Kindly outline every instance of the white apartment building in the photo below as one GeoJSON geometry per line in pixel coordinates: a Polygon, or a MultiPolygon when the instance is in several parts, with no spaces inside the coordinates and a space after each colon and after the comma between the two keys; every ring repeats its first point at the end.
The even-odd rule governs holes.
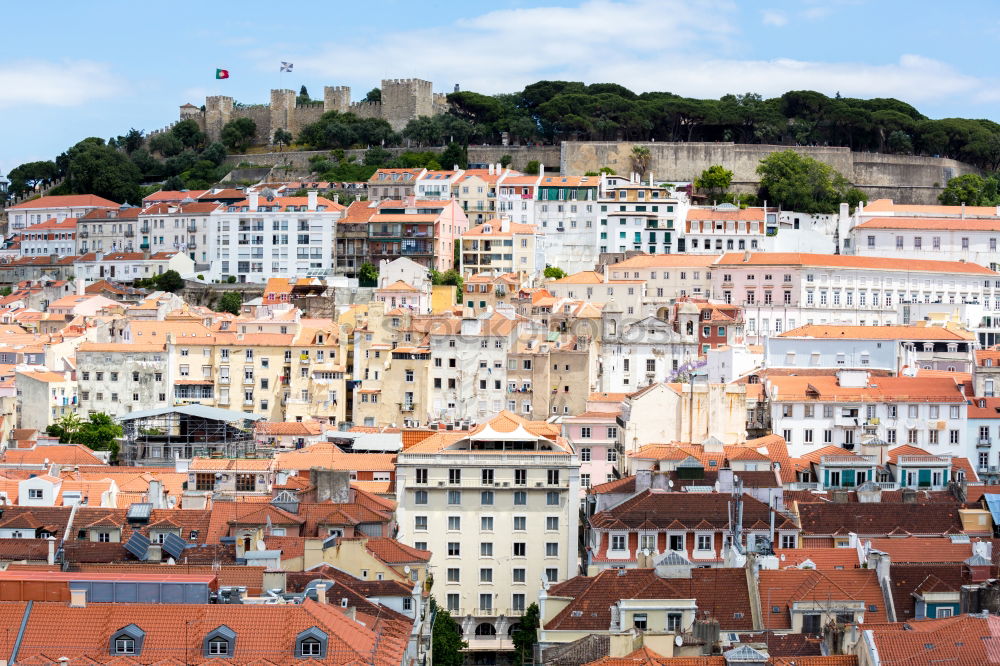
{"type": "Polygon", "coordinates": [[[425,171],[414,180],[413,192],[418,199],[440,199],[447,200],[452,197],[452,188],[465,170],[441,170],[425,171]]]}
{"type": "Polygon", "coordinates": [[[727,203],[707,208],[691,208],[687,209],[682,250],[689,253],[720,254],[725,251],[741,251],[745,250],[758,251],[765,249],[765,240],[767,236],[777,234],[777,212],[768,213],[762,208],[741,208],[727,203]]]}
{"type": "Polygon", "coordinates": [[[563,278],[546,281],[543,287],[558,299],[580,299],[596,304],[606,304],[614,301],[628,317],[636,317],[642,315],[646,283],[640,279],[610,279],[607,269],[603,274],[590,270],[568,275],[563,278]]]}
{"type": "Polygon", "coordinates": [[[621,183],[621,179],[609,179],[599,201],[600,213],[600,227],[599,244],[600,252],[611,252],[642,251],[652,254],[677,252],[683,249],[680,237],[687,210],[687,199],[666,188],[651,184],[646,185],[636,182],[621,183]]]}
{"type": "Polygon", "coordinates": [[[270,200],[250,191],[246,200],[230,204],[211,213],[213,229],[217,239],[212,265],[204,278],[223,280],[235,275],[239,282],[265,282],[270,277],[320,276],[331,274],[335,265],[335,232],[337,222],[343,214],[344,207],[311,191],[307,197],[276,197],[270,200]]]}
{"type": "Polygon", "coordinates": [[[136,240],[136,233],[140,208],[124,206],[120,208],[100,208],[92,210],[77,220],[77,253],[84,254],[91,252],[134,252],[140,249],[136,240]]]}
{"type": "Polygon", "coordinates": [[[1000,207],[989,207],[893,204],[892,200],[883,199],[859,207],[852,219],[853,224],[845,244],[845,251],[864,256],[889,256],[899,258],[924,258],[930,256],[943,260],[972,262],[995,269],[998,261],[998,240],[1000,236],[1000,207]]]}
{"type": "Polygon", "coordinates": [[[936,455],[965,456],[967,451],[967,400],[962,386],[951,377],[876,377],[864,370],[839,370],[826,375],[788,376],[771,375],[765,381],[764,390],[769,400],[773,432],[785,438],[791,457],[798,457],[825,446],[836,446],[853,452],[878,455],[886,448],[906,444],[925,449],[936,455]]]}
{"type": "Polygon", "coordinates": [[[119,209],[119,204],[95,195],[87,195],[67,195],[45,196],[20,203],[6,208],[11,229],[15,231],[21,230],[31,225],[40,223],[50,219],[63,220],[67,218],[79,218],[96,209],[119,209]]]}
{"type": "Polygon", "coordinates": [[[141,211],[138,217],[139,249],[153,253],[178,251],[186,254],[197,264],[208,265],[217,252],[217,239],[212,223],[212,213],[223,210],[225,205],[215,202],[197,202],[193,201],[178,203],[160,203],[151,205],[141,211]]]}
{"type": "Polygon", "coordinates": [[[122,281],[130,281],[140,278],[151,278],[170,270],[176,271],[183,277],[193,277],[194,263],[187,255],[175,251],[150,254],[139,252],[91,252],[76,258],[73,264],[75,276],[91,282],[104,279],[122,281]]]}
{"type": "Polygon", "coordinates": [[[498,183],[497,192],[497,210],[499,215],[508,217],[513,221],[523,224],[536,225],[536,209],[535,200],[538,195],[540,183],[543,177],[542,173],[535,175],[509,175],[505,177],[498,183]]]}
{"type": "MultiPolygon", "coordinates": [[[[599,257],[600,245],[599,239],[601,214],[598,201],[602,178],[593,176],[543,176],[536,187],[535,201],[529,203],[534,206],[534,222],[546,235],[546,263],[560,267],[569,274],[593,269],[599,257]]],[[[515,216],[521,214],[515,207],[515,216]]]]}
{"type": "Polygon", "coordinates": [[[432,594],[460,623],[473,652],[512,649],[508,632],[545,585],[573,576],[578,572],[579,459],[559,433],[558,425],[523,419],[506,411],[467,432],[439,432],[398,454],[396,472],[398,539],[406,544],[433,552],[429,567],[435,579],[432,594]]]}
{"type": "Polygon", "coordinates": [[[712,266],[712,293],[724,302],[743,305],[747,338],[756,338],[778,334],[804,324],[884,325],[896,323],[899,317],[895,306],[907,303],[995,303],[1000,294],[1000,274],[976,264],[962,262],[798,253],[727,253],[712,266]]]}
{"type": "Polygon", "coordinates": [[[54,218],[26,227],[21,234],[20,251],[20,256],[47,256],[52,255],[65,256],[74,255],[76,251],[77,219],[71,217],[60,220],[54,218]]]}

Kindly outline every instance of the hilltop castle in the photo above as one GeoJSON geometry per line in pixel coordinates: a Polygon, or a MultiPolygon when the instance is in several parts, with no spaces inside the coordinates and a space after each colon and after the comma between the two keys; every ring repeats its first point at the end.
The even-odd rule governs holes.
{"type": "Polygon", "coordinates": [[[318,120],[322,114],[329,111],[350,112],[360,117],[385,119],[396,132],[402,130],[409,121],[420,116],[429,116],[446,112],[447,102],[445,94],[432,92],[432,82],[416,79],[387,79],[381,81],[381,102],[351,102],[351,88],[346,86],[325,86],[322,101],[299,102],[295,91],[278,89],[270,91],[270,104],[236,105],[232,96],[208,96],[203,110],[191,103],[180,106],[180,120],[194,119],[208,136],[210,141],[219,140],[223,126],[232,120],[243,117],[251,118],[257,125],[256,143],[268,144],[276,129],[287,129],[296,137],[303,127],[318,120]]]}

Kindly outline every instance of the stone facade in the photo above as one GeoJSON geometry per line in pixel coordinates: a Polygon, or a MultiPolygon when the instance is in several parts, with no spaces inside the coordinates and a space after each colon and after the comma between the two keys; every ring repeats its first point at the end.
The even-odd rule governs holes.
{"type": "Polygon", "coordinates": [[[232,120],[245,117],[253,120],[257,126],[256,144],[269,144],[276,129],[286,129],[296,136],[305,126],[318,120],[327,111],[349,112],[364,118],[380,118],[386,120],[396,132],[402,130],[409,121],[420,116],[430,116],[446,112],[448,104],[445,94],[433,92],[431,82],[418,79],[386,79],[381,82],[382,102],[351,102],[351,88],[344,86],[325,86],[322,102],[298,102],[296,91],[284,89],[271,90],[269,104],[249,105],[236,105],[232,96],[207,96],[203,111],[189,104],[180,107],[180,120],[194,119],[207,134],[211,141],[219,140],[223,126],[232,120]]]}

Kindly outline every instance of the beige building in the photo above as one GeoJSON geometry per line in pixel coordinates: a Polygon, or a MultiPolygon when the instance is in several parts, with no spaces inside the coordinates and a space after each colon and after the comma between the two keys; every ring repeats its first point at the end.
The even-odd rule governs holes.
{"type": "Polygon", "coordinates": [[[473,317],[496,309],[498,305],[509,305],[514,308],[513,303],[522,288],[526,287],[527,276],[522,273],[508,273],[497,275],[491,271],[467,276],[463,284],[463,302],[464,314],[473,317]]]}
{"type": "Polygon", "coordinates": [[[645,282],[645,294],[642,302],[655,308],[656,314],[662,319],[666,318],[660,310],[675,300],[682,297],[711,298],[711,266],[718,257],[711,255],[662,254],[642,254],[605,267],[605,273],[612,281],[623,280],[640,280],[645,282]]]}
{"type": "Polygon", "coordinates": [[[554,583],[576,574],[578,565],[577,544],[579,513],[579,460],[553,424],[523,419],[508,412],[504,412],[471,430],[439,432],[401,452],[397,458],[398,538],[409,546],[431,551],[430,570],[434,578],[433,596],[459,620],[471,652],[513,649],[508,632],[542,589],[543,581],[554,583]]]}
{"type": "Polygon", "coordinates": [[[533,276],[545,268],[544,247],[545,236],[534,225],[514,223],[507,217],[491,219],[468,230],[461,235],[461,273],[465,275],[487,272],[495,275],[520,272],[533,276]]]}
{"type": "Polygon", "coordinates": [[[47,370],[17,371],[15,379],[19,401],[19,412],[18,427],[34,429],[42,431],[66,415],[77,412],[78,406],[77,383],[68,372],[55,372],[47,370]]]}

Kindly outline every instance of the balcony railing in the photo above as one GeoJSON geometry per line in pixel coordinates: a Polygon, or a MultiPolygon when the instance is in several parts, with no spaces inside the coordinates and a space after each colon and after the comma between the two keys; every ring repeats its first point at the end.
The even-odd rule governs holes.
{"type": "Polygon", "coordinates": [[[197,243],[193,238],[188,241],[186,245],[187,249],[192,250],[197,248],[197,243]]]}
{"type": "Polygon", "coordinates": [[[230,377],[228,376],[221,376],[217,379],[219,384],[228,385],[230,382],[230,377]]]}
{"type": "Polygon", "coordinates": [[[991,447],[991,440],[988,438],[979,438],[976,443],[977,448],[987,448],[987,449],[991,447]]]}
{"type": "Polygon", "coordinates": [[[198,229],[197,224],[189,224],[187,227],[187,231],[190,233],[194,233],[198,231],[198,229]]]}
{"type": "Polygon", "coordinates": [[[134,237],[135,233],[133,230],[129,229],[124,231],[124,237],[129,238],[134,237]]]}

